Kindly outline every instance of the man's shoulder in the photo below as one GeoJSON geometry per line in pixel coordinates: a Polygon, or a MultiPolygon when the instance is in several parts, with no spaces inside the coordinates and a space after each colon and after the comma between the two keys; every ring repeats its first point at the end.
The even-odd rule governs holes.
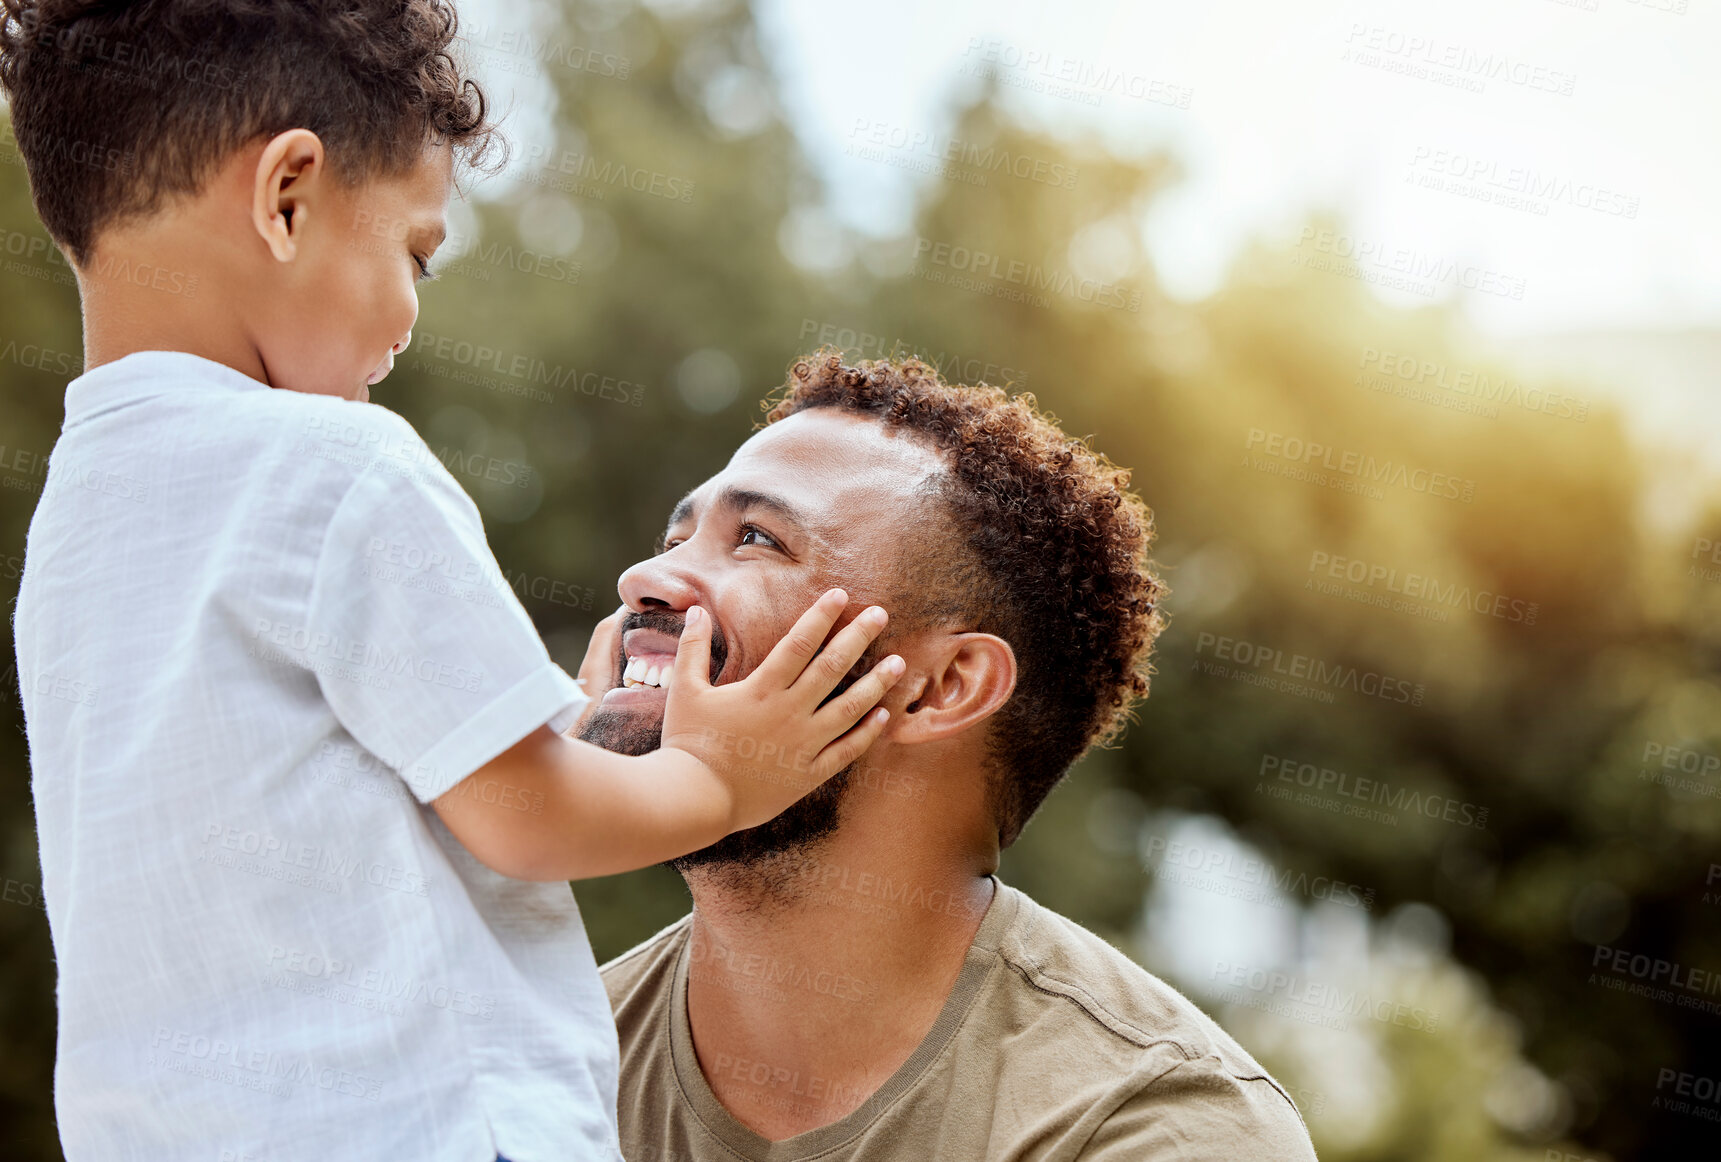
{"type": "Polygon", "coordinates": [[[1016,915],[998,936],[997,955],[1019,976],[1041,994],[1062,999],[1084,1016],[1089,1024],[1124,1045],[1143,1047],[1171,1040],[1192,1057],[1212,1052],[1254,1063],[1252,1059],[1194,1003],[1096,933],[1038,903],[1019,890],[1000,883],[999,891],[1015,897],[1016,915]]]}
{"type": "Polygon", "coordinates": [[[609,997],[612,1009],[619,1017],[625,1008],[647,1006],[660,997],[666,997],[672,986],[676,961],[687,939],[692,917],[689,913],[633,948],[602,965],[599,970],[609,997]]]}
{"type": "Polygon", "coordinates": [[[998,935],[996,952],[1011,981],[1021,982],[1002,1003],[1021,1010],[1012,1017],[1038,1027],[1036,1036],[1058,1046],[1074,1060],[1090,1060],[1112,1071],[1124,1084],[1162,1092],[1166,1098],[1204,1092],[1223,1102],[1242,1101],[1270,1118],[1301,1122],[1294,1103],[1262,1065],[1192,1001],[1085,927],[1043,906],[1017,890],[1000,884],[998,890],[1014,897],[1016,914],[998,935]]]}

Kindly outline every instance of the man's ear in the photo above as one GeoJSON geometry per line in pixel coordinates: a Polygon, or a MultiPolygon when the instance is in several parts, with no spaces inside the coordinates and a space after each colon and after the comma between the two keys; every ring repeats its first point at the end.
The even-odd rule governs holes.
{"type": "Polygon", "coordinates": [[[324,146],[315,133],[305,129],[293,129],[276,135],[265,144],[253,175],[251,219],[253,224],[277,261],[287,262],[294,258],[309,215],[309,205],[325,171],[324,146]]]}
{"type": "MultiPolygon", "coordinates": [[[[910,745],[955,737],[982,722],[1005,704],[1016,684],[1016,660],[1010,644],[995,635],[976,632],[950,634],[935,654],[933,668],[911,686],[908,700],[900,712],[894,712],[887,734],[892,741],[910,745]]],[[[910,686],[906,678],[901,685],[910,686]]]]}

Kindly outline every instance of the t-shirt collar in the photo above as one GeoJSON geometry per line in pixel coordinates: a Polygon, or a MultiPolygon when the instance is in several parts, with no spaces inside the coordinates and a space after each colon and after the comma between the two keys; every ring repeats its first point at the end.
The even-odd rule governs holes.
{"type": "Polygon", "coordinates": [[[706,1129],[742,1158],[787,1162],[812,1159],[855,1138],[877,1120],[895,1099],[921,1079],[954,1035],[997,961],[996,952],[1006,930],[1019,914],[1021,895],[993,876],[993,895],[952,990],[927,1036],[897,1071],[859,1107],[836,1121],[774,1143],[735,1119],[716,1097],[698,1064],[686,1008],[691,939],[682,945],[672,977],[670,1031],[672,1068],[683,1096],[706,1129]]]}
{"type": "Polygon", "coordinates": [[[221,363],[188,352],[151,350],[134,352],[97,367],[76,378],[66,387],[64,428],[113,407],[169,391],[187,389],[236,391],[271,390],[270,386],[221,363]]]}

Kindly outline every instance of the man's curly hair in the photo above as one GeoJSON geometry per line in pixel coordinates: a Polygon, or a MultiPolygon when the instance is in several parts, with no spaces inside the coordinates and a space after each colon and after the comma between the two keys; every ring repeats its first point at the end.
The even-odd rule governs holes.
{"type": "Polygon", "coordinates": [[[1012,645],[1019,675],[1012,697],[992,720],[990,797],[1002,844],[1009,845],[1075,760],[1091,746],[1109,741],[1121,730],[1135,701],[1148,693],[1152,643],[1164,625],[1160,604],[1166,591],[1146,555],[1154,531],[1150,510],[1129,488],[1129,474],[1060,429],[1028,393],[1012,398],[996,386],[946,384],[934,368],[916,359],[881,359],[847,365],[833,348],[796,361],[781,394],[765,401],[768,424],[811,409],[826,408],[869,416],[914,434],[943,454],[949,470],[930,485],[948,520],[947,536],[913,554],[897,599],[912,621],[960,621],[965,629],[995,634],[1012,645]]]}
{"type": "Polygon", "coordinates": [[[252,140],[295,128],[309,129],[323,140],[331,172],[347,183],[409,172],[431,143],[445,143],[476,165],[494,140],[483,94],[452,54],[458,21],[450,0],[0,0],[0,87],[9,96],[14,137],[28,169],[36,209],[50,233],[81,265],[88,262],[97,233],[109,224],[154,212],[170,196],[195,193],[231,153],[252,140]]]}

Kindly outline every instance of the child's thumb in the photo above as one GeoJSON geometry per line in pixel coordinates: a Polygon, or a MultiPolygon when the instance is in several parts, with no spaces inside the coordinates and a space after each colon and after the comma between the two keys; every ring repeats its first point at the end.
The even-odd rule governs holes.
{"type": "Polygon", "coordinates": [[[700,606],[694,605],[687,610],[683,630],[679,640],[673,669],[675,683],[707,684],[710,665],[711,622],[708,614],[700,606]]]}

